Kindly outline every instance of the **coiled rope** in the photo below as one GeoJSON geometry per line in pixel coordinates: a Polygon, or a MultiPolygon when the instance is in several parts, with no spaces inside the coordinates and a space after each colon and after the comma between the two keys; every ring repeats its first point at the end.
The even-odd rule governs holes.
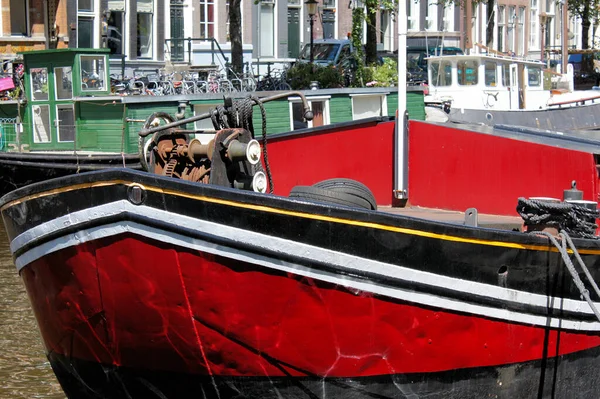
{"type": "Polygon", "coordinates": [[[226,104],[217,106],[215,110],[211,115],[211,120],[215,129],[218,130],[226,128],[242,128],[249,131],[253,139],[255,136],[252,118],[253,107],[256,103],[260,108],[262,120],[262,149],[266,172],[269,184],[269,192],[273,194],[273,184],[270,166],[268,160],[266,122],[266,113],[262,101],[257,97],[253,95],[249,95],[243,99],[231,100],[226,99],[226,104]]]}
{"type": "Polygon", "coordinates": [[[523,219],[525,226],[530,226],[543,225],[555,228],[560,231],[564,231],[571,236],[580,238],[593,239],[599,239],[595,234],[597,227],[595,221],[599,216],[598,210],[593,210],[576,204],[565,202],[555,203],[532,199],[518,198],[517,211],[523,219]]]}

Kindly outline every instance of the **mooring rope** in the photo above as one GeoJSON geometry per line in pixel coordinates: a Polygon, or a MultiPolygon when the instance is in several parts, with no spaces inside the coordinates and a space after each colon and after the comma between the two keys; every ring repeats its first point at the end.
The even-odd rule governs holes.
{"type": "Polygon", "coordinates": [[[251,133],[253,139],[255,136],[252,117],[254,103],[259,106],[261,112],[262,122],[262,148],[265,167],[270,189],[270,193],[273,193],[273,184],[270,166],[268,160],[267,144],[266,121],[266,112],[262,102],[257,96],[249,95],[245,98],[231,101],[231,106],[223,105],[218,105],[215,112],[211,113],[211,120],[215,129],[218,130],[225,128],[243,128],[251,133]]]}
{"type": "Polygon", "coordinates": [[[543,225],[556,228],[560,231],[564,231],[574,237],[590,239],[599,239],[595,234],[597,227],[595,221],[599,216],[598,210],[593,210],[576,204],[565,202],[554,203],[546,201],[530,199],[520,198],[518,200],[517,211],[523,219],[525,226],[530,226],[543,225]]]}
{"type": "Polygon", "coordinates": [[[600,313],[590,297],[589,290],[586,289],[584,284],[577,272],[574,265],[569,256],[567,249],[567,243],[575,255],[576,259],[599,296],[600,297],[598,287],[581,258],[570,237],[566,231],[562,230],[559,234],[562,244],[558,242],[555,236],[548,232],[542,231],[531,232],[533,233],[543,235],[547,237],[558,250],[568,270],[572,277],[573,281],[579,290],[582,297],[587,302],[595,316],[600,322],[600,313]]]}

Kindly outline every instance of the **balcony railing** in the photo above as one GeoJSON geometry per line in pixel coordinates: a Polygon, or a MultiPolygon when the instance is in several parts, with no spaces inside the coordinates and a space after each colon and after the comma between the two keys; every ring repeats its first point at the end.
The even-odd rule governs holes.
{"type": "Polygon", "coordinates": [[[218,42],[215,38],[173,38],[165,40],[165,45],[170,53],[172,62],[186,62],[185,52],[187,51],[187,61],[191,63],[192,61],[192,44],[195,42],[210,42],[211,46],[211,57],[212,59],[211,64],[215,65],[215,52],[217,49],[227,64],[230,60],[225,55],[218,42]]]}

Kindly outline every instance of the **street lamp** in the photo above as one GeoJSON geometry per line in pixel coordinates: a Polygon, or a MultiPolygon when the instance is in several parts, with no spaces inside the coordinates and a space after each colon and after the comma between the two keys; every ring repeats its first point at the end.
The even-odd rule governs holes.
{"type": "Polygon", "coordinates": [[[541,52],[540,59],[543,63],[544,59],[545,51],[545,47],[547,44],[545,43],[546,35],[546,27],[548,19],[548,15],[544,12],[543,12],[539,14],[541,29],[541,52]]]}
{"type": "Polygon", "coordinates": [[[317,12],[318,1],[316,0],[308,0],[304,3],[307,7],[307,12],[309,16],[310,20],[310,64],[313,64],[314,59],[313,48],[313,35],[314,17],[317,12]]]}

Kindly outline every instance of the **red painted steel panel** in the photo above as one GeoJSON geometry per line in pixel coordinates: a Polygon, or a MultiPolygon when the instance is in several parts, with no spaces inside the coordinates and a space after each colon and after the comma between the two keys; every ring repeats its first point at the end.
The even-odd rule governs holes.
{"type": "Polygon", "coordinates": [[[583,190],[585,200],[598,200],[597,173],[593,154],[463,130],[457,127],[449,127],[410,120],[409,153],[409,200],[412,205],[461,211],[474,206],[482,213],[517,216],[515,209],[518,197],[531,197],[542,196],[562,199],[563,190],[570,188],[572,180],[576,180],[578,189],[583,190]]]}
{"type": "Polygon", "coordinates": [[[328,130],[308,135],[297,135],[269,140],[268,145],[268,159],[273,175],[275,194],[287,196],[295,185],[310,185],[329,178],[350,178],[361,182],[371,189],[379,205],[391,205],[393,197],[393,153],[395,124],[392,122],[372,123],[340,131],[328,130]]]}
{"type": "Polygon", "coordinates": [[[121,235],[86,243],[50,254],[32,263],[21,272],[47,349],[69,357],[116,365],[201,374],[255,376],[313,375],[336,377],[352,377],[437,371],[517,363],[565,354],[600,346],[600,336],[561,331],[558,341],[558,331],[425,307],[302,277],[183,248],[176,248],[134,235],[121,235]]]}

